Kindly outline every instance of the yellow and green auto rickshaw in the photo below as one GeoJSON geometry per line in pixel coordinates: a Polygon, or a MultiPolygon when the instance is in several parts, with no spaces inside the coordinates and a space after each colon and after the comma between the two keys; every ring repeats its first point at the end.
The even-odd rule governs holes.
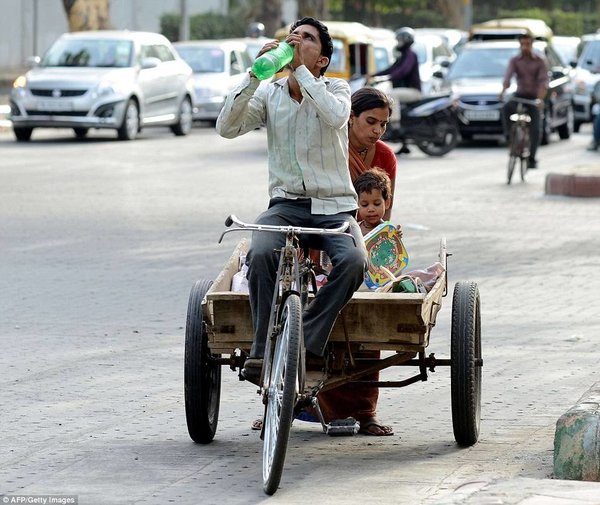
{"type": "MultiPolygon", "coordinates": [[[[327,26],[333,42],[333,52],[326,76],[342,78],[348,81],[353,91],[363,86],[369,74],[375,73],[375,58],[373,48],[373,35],[370,28],[358,22],[327,21],[323,23],[327,26]]],[[[289,34],[290,24],[275,32],[275,38],[282,40],[289,34]]]]}

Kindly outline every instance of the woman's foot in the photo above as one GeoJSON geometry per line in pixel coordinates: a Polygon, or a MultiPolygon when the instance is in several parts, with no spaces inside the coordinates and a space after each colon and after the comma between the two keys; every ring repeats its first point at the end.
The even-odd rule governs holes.
{"type": "Polygon", "coordinates": [[[370,418],[360,423],[360,428],[358,433],[361,434],[375,436],[389,436],[393,435],[393,428],[382,424],[375,418],[370,418]]]}
{"type": "Polygon", "coordinates": [[[262,430],[263,420],[262,418],[257,418],[252,422],[251,427],[252,430],[258,431],[262,430]]]}

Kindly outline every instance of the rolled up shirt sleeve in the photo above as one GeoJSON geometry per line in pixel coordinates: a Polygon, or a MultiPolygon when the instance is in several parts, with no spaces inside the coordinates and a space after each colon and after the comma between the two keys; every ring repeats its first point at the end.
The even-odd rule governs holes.
{"type": "Polygon", "coordinates": [[[226,99],[223,107],[217,119],[216,126],[217,133],[223,137],[228,138],[234,138],[253,130],[258,127],[264,125],[266,121],[266,108],[263,90],[259,87],[260,81],[248,74],[240,84],[230,92],[226,99]]]}
{"type": "Polygon", "coordinates": [[[340,129],[345,127],[349,118],[351,105],[351,94],[349,84],[342,80],[336,80],[330,83],[329,90],[324,79],[316,79],[304,65],[295,69],[295,76],[301,88],[302,95],[314,105],[323,121],[333,128],[340,129]]]}

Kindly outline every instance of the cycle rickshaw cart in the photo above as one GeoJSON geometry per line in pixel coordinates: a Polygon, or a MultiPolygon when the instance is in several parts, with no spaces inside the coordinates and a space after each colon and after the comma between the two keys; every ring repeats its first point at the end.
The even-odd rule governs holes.
{"type": "MultiPolygon", "coordinates": [[[[441,239],[438,257],[443,269],[428,293],[409,293],[357,291],[338,317],[329,339],[328,350],[322,364],[305,363],[302,338],[294,337],[294,333],[301,335],[301,307],[296,299],[308,302],[309,293],[295,293],[281,300],[272,339],[274,348],[270,350],[268,340],[261,380],[256,383],[265,405],[265,414],[261,436],[263,440],[263,489],[269,495],[277,490],[282,474],[290,428],[300,408],[311,406],[319,413],[318,393],[349,383],[367,384],[372,387],[402,387],[428,379],[428,372],[440,366],[449,366],[451,370],[451,405],[454,436],[458,445],[467,447],[476,443],[479,435],[482,366],[479,293],[476,282],[459,281],[454,286],[452,304],[450,359],[440,359],[426,352],[434,323],[448,289],[446,240],[441,239]],[[406,373],[403,379],[391,381],[361,381],[367,374],[395,366],[406,373]],[[377,359],[355,358],[357,351],[386,351],[377,359]]],[[[186,419],[190,436],[196,443],[207,444],[214,439],[218,422],[222,367],[227,366],[244,380],[241,371],[253,341],[253,330],[248,293],[232,291],[232,277],[239,271],[240,254],[246,254],[249,241],[242,239],[215,280],[198,280],[191,290],[187,313],[184,374],[186,419]]],[[[358,428],[357,423],[341,420],[328,423],[319,415],[324,431],[330,434],[355,434],[358,428]]],[[[289,227],[288,239],[295,239],[295,232],[289,227]]],[[[307,254],[302,262],[311,263],[307,254]]],[[[293,255],[299,249],[291,247],[293,255]]],[[[296,273],[300,268],[295,260],[296,273]]],[[[227,227],[233,223],[228,217],[227,227]]]]}

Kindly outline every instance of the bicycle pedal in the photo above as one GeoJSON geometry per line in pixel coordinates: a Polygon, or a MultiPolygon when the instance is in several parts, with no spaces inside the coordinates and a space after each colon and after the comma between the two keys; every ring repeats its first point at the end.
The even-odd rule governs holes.
{"type": "Polygon", "coordinates": [[[326,433],[331,436],[352,436],[358,433],[360,427],[360,423],[355,419],[350,417],[345,419],[334,420],[329,423],[326,428],[326,433]]]}

